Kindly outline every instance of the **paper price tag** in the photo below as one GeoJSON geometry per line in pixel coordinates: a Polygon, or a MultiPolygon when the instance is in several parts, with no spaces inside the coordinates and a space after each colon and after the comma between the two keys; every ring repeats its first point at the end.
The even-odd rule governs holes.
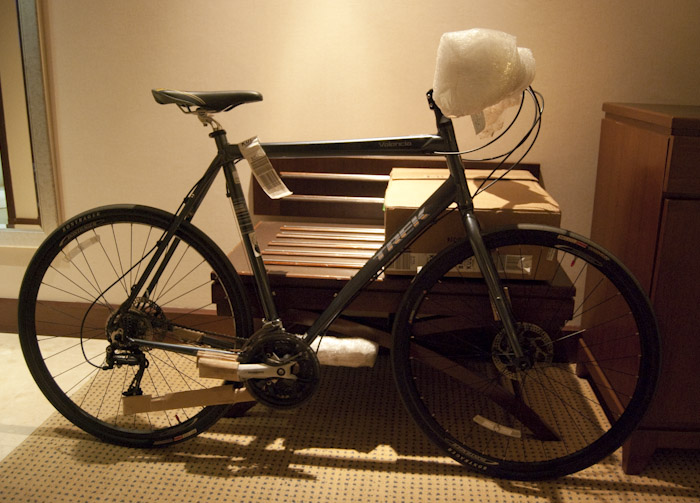
{"type": "Polygon", "coordinates": [[[253,137],[243,142],[238,145],[241,152],[244,157],[249,164],[256,179],[266,194],[273,199],[279,199],[293,194],[286,186],[272,166],[257,137],[253,137]]]}
{"type": "Polygon", "coordinates": [[[473,125],[475,132],[475,134],[479,134],[485,129],[486,123],[485,115],[484,115],[483,111],[476,114],[470,116],[472,120],[473,125]]]}

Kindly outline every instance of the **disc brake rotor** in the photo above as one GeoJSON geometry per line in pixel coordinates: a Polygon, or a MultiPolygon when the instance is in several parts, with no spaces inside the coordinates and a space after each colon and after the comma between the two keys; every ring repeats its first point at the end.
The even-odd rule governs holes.
{"type": "MultiPolygon", "coordinates": [[[[516,327],[518,331],[518,339],[529,364],[529,369],[551,365],[553,358],[553,344],[548,334],[540,327],[531,323],[519,323],[516,327]]],[[[492,361],[501,374],[512,380],[521,380],[525,374],[518,366],[513,352],[510,347],[505,330],[501,330],[495,337],[492,344],[492,361]]]]}

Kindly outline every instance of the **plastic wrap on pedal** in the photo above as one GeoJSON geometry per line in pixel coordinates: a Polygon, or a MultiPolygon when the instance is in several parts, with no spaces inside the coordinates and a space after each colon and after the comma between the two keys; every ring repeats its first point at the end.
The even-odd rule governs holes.
{"type": "Polygon", "coordinates": [[[375,342],[360,338],[339,338],[328,336],[324,336],[316,339],[311,345],[312,349],[317,352],[317,356],[319,361],[322,365],[352,367],[373,367],[378,353],[378,346],[375,342]]]}

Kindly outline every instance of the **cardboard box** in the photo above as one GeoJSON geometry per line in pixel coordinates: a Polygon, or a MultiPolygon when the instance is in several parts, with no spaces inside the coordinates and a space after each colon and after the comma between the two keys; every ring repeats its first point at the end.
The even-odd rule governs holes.
{"type": "MultiPolygon", "coordinates": [[[[559,206],[530,172],[519,170],[514,170],[505,174],[504,178],[474,198],[475,212],[484,232],[519,223],[534,223],[555,226],[559,226],[561,216],[559,206]]],[[[408,168],[393,168],[385,195],[385,230],[387,238],[394,232],[403,226],[410,216],[448,177],[448,169],[408,168]]],[[[441,250],[466,236],[459,212],[454,204],[445,216],[423,234],[386,270],[386,274],[414,274],[441,250]]],[[[527,250],[523,253],[507,255],[502,259],[506,272],[522,276],[526,279],[546,279],[555,265],[554,257],[539,257],[535,249],[530,255],[527,250]]],[[[492,174],[490,170],[467,170],[469,189],[473,194],[486,178],[494,179],[504,174],[502,170],[492,174]]],[[[481,275],[475,263],[463,263],[455,270],[453,274],[474,277],[481,275]]]]}

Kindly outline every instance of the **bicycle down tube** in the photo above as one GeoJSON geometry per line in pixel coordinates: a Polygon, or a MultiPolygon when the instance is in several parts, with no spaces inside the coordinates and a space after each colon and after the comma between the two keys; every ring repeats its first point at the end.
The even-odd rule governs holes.
{"type": "MultiPolygon", "coordinates": [[[[309,330],[306,341],[311,343],[317,336],[325,332],[345,307],[359,292],[370,281],[403,250],[402,244],[410,242],[431,224],[437,216],[455,200],[455,185],[449,178],[432,197],[409,219],[407,225],[389,240],[346,286],[309,330]]],[[[291,157],[326,157],[359,155],[403,155],[418,156],[431,155],[446,148],[443,137],[435,135],[318,142],[262,143],[262,147],[270,158],[291,157]]],[[[235,166],[231,163],[224,169],[243,241],[243,247],[253,272],[259,298],[266,317],[266,321],[275,322],[277,312],[262,257],[257,247],[257,243],[246,204],[235,173],[235,166]]],[[[226,146],[227,158],[241,158],[239,146],[230,144],[226,146]]]]}

